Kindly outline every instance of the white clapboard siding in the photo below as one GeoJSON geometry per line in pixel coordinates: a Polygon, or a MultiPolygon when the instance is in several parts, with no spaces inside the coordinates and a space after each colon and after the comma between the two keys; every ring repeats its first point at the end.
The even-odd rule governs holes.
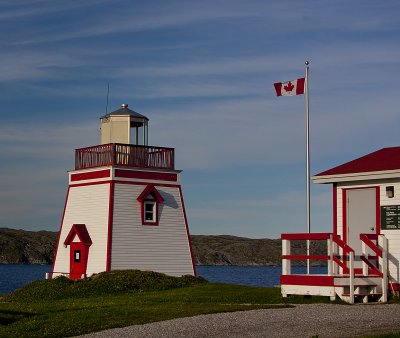
{"type": "MultiPolygon", "coordinates": [[[[385,180],[375,181],[353,182],[339,183],[337,189],[337,218],[338,234],[341,235],[343,231],[343,223],[342,190],[348,188],[356,188],[379,187],[380,201],[380,206],[396,205],[400,205],[400,180],[396,179],[389,179],[385,180]],[[386,195],[386,186],[394,186],[394,197],[389,199],[386,195]]],[[[386,230],[381,229],[381,233],[388,239],[388,260],[390,277],[392,282],[399,283],[400,281],[400,229],[386,230]]]]}
{"type": "Polygon", "coordinates": [[[137,198],[145,188],[145,185],[123,184],[115,184],[114,213],[112,239],[112,262],[111,269],[135,269],[156,271],[175,276],[194,274],[190,250],[179,189],[178,187],[167,187],[155,186],[164,199],[164,203],[159,205],[159,225],[155,226],[149,225],[142,225],[140,212],[140,203],[137,198]]]}
{"type": "MultiPolygon", "coordinates": [[[[386,230],[381,229],[381,233],[388,239],[388,250],[389,252],[388,257],[390,278],[392,282],[399,283],[400,281],[400,273],[399,269],[400,259],[400,229],[386,230]]],[[[396,205],[400,205],[400,184],[398,180],[389,180],[381,183],[380,194],[380,205],[383,206],[396,205]],[[389,199],[386,195],[386,186],[394,186],[394,197],[389,199]]]]}
{"type": "MultiPolygon", "coordinates": [[[[65,249],[63,243],[74,224],[85,224],[92,241],[93,242],[89,249],[87,272],[88,275],[106,270],[107,241],[108,231],[108,217],[109,205],[110,183],[84,186],[70,187],[59,241],[57,255],[54,267],[54,272],[61,272],[69,273],[70,269],[70,245],[65,249]]],[[[55,273],[54,276],[59,275],[55,273]]]]}

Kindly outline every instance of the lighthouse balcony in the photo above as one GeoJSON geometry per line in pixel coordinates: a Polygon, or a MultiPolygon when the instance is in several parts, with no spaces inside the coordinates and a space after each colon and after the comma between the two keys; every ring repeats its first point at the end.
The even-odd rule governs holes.
{"type": "Polygon", "coordinates": [[[174,170],[174,149],[170,148],[149,146],[136,145],[113,143],[109,143],[75,150],[75,170],[85,169],[106,166],[120,166],[142,168],[164,169],[169,170],[174,170]]]}

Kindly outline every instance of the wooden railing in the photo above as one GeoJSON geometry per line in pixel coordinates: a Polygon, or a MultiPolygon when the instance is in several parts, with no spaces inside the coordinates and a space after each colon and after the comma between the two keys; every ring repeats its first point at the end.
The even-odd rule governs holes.
{"type": "Polygon", "coordinates": [[[348,261],[349,263],[352,253],[354,257],[354,250],[341,240],[340,237],[335,234],[327,233],[299,233],[295,234],[281,234],[282,244],[282,258],[283,274],[291,274],[291,260],[325,260],[328,264],[328,275],[339,274],[339,268],[342,268],[344,273],[349,273],[349,267],[347,263],[348,261]],[[318,240],[327,240],[327,255],[312,255],[308,254],[296,255],[291,254],[291,240],[315,241],[318,240]],[[341,253],[339,253],[339,248],[341,249],[341,253]]]}
{"type": "Polygon", "coordinates": [[[174,170],[174,149],[170,148],[147,146],[133,145],[112,143],[85,148],[76,149],[75,154],[75,170],[91,168],[111,165],[132,167],[149,168],[174,170]]]}
{"type": "Polygon", "coordinates": [[[383,302],[387,302],[388,270],[388,258],[387,256],[388,242],[387,238],[383,235],[373,234],[360,234],[360,239],[362,242],[362,254],[361,259],[363,262],[363,275],[378,275],[382,278],[383,302]],[[372,250],[373,255],[369,254],[372,250]]]}
{"type": "MultiPolygon", "coordinates": [[[[355,270],[354,266],[355,254],[354,250],[343,241],[338,235],[329,233],[303,233],[299,234],[281,234],[282,244],[282,275],[291,275],[291,260],[326,260],[328,264],[327,275],[331,276],[344,275],[348,276],[349,280],[350,298],[350,303],[354,303],[355,277],[355,270]],[[305,241],[318,240],[327,240],[327,255],[312,255],[308,254],[297,255],[291,254],[291,240],[301,240],[305,241]]],[[[382,301],[387,302],[388,273],[387,250],[387,239],[384,235],[368,234],[360,234],[360,238],[362,245],[363,276],[382,277],[382,301]],[[375,255],[370,255],[371,250],[375,255]],[[372,261],[377,259],[377,263],[372,261]]]]}

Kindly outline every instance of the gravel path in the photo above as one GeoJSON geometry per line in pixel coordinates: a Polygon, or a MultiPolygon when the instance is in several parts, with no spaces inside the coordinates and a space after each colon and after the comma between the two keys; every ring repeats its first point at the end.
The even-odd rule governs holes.
{"type": "Polygon", "coordinates": [[[86,335],[80,337],[90,338],[115,337],[121,338],[130,337],[186,337],[302,337],[311,337],[317,335],[321,337],[353,337],[383,333],[400,332],[400,304],[363,304],[350,306],[346,305],[324,304],[308,304],[306,305],[297,305],[293,308],[257,310],[240,312],[223,313],[183,318],[141,325],[137,325],[103,331],[86,335]]]}

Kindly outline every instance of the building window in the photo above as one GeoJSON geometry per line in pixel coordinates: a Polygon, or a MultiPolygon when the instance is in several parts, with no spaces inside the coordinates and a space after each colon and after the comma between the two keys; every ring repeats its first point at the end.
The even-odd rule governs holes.
{"type": "Polygon", "coordinates": [[[158,225],[159,219],[159,204],[164,203],[164,199],[154,185],[149,184],[142,192],[137,199],[140,203],[141,207],[141,217],[143,225],[158,225]]]}
{"type": "Polygon", "coordinates": [[[147,222],[155,222],[156,220],[156,203],[153,201],[144,201],[144,220],[147,222]]]}
{"type": "Polygon", "coordinates": [[[74,250],[74,262],[80,262],[81,259],[80,254],[80,250],[74,250]]]}
{"type": "Polygon", "coordinates": [[[394,196],[394,186],[387,186],[386,189],[386,196],[389,198],[393,198],[394,196]]]}

